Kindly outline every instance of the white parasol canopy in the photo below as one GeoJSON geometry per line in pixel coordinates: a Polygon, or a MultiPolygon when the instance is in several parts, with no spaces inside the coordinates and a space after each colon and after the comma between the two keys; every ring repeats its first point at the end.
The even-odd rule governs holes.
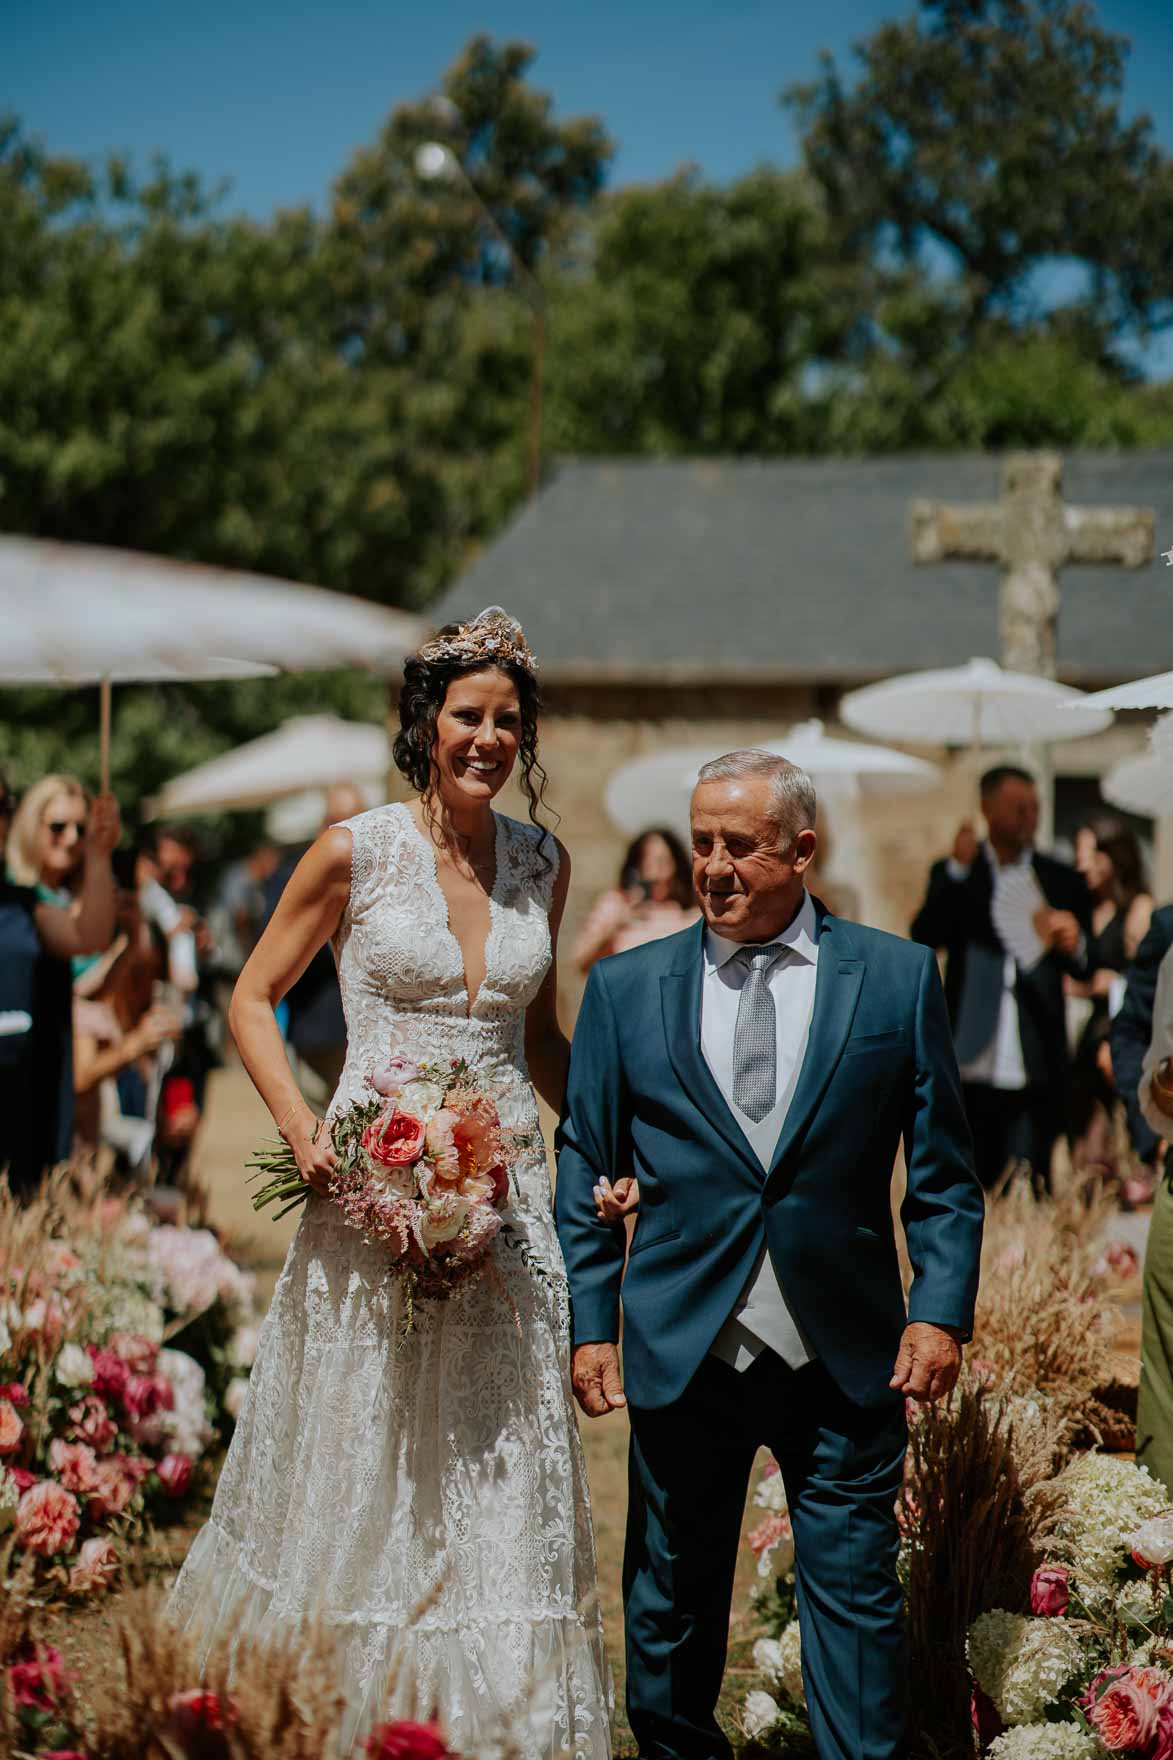
{"type": "MultiPolygon", "coordinates": [[[[933,787],[939,779],[938,768],[924,760],[889,748],[829,736],[820,720],[797,724],[788,734],[764,743],[760,749],[783,756],[809,772],[819,792],[856,797],[862,793],[898,793],[933,787]]],[[[619,828],[633,837],[650,825],[665,823],[677,830],[688,830],[690,799],[701,765],[722,754],[711,746],[697,746],[656,753],[624,765],[608,782],[604,796],[607,814],[619,828]]]]}
{"type": "Polygon", "coordinates": [[[172,779],[152,803],[152,816],[159,817],[249,809],[298,796],[306,791],[320,791],[341,782],[384,784],[391,762],[390,740],[385,726],[353,722],[329,715],[292,717],[277,730],[253,740],[172,779]]]}
{"type": "Polygon", "coordinates": [[[1115,765],[1101,780],[1100,787],[1104,798],[1112,805],[1127,811],[1156,818],[1173,812],[1173,715],[1162,718],[1151,731],[1149,749],[1145,752],[1128,758],[1115,765]]]}
{"type": "Polygon", "coordinates": [[[1040,745],[1099,732],[1112,723],[1106,711],[1071,714],[1073,704],[1082,708],[1089,700],[1080,692],[1052,680],[1005,670],[991,659],[977,658],[958,668],[910,673],[852,692],[842,699],[839,710],[848,726],[878,738],[894,738],[916,743],[973,748],[1040,745]]]}
{"type": "Polygon", "coordinates": [[[114,549],[9,537],[0,538],[0,684],[102,685],[103,778],[108,770],[109,687],[114,683],[234,677],[351,666],[386,672],[422,639],[422,623],[406,613],[319,588],[114,549]]]}
{"type": "Polygon", "coordinates": [[[1173,709],[1173,672],[1166,672],[1086,695],[1077,705],[1079,709],[1114,711],[1156,709],[1173,709]]]}

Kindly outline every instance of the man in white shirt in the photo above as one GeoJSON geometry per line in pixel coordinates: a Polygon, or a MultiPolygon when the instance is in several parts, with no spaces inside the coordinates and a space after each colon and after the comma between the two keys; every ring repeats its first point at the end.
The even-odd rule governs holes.
{"type": "Polygon", "coordinates": [[[556,1213],[571,1291],[574,1392],[591,1418],[629,1405],[632,1442],[625,1580],[629,1720],[646,1760],[729,1760],[729,1744],[716,1722],[741,1517],[757,1446],[772,1448],[784,1477],[794,1531],[806,1699],[820,1760],[895,1760],[906,1753],[906,1686],[895,1514],[905,1447],[905,1399],[936,1400],[952,1388],[972,1322],[983,1212],[936,961],[923,948],[833,916],[807,894],[804,879],[815,850],[813,786],[803,772],[770,754],[740,751],[704,767],[692,803],[693,876],[705,920],[680,934],[599,962],[591,972],[574,1038],[559,1149],[556,1213]],[[625,1271],[623,1229],[596,1216],[596,1193],[634,1176],[641,1208],[625,1271]],[[892,1170],[902,1138],[908,1177],[902,1216],[915,1276],[906,1310],[890,1205],[892,1170]],[[621,1306],[625,1326],[623,1373],[617,1349],[621,1306]]]}

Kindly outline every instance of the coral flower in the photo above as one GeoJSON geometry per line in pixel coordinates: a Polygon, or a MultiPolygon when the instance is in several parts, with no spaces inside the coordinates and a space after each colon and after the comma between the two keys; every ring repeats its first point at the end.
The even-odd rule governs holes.
{"type": "Polygon", "coordinates": [[[400,1168],[414,1164],[423,1153],[425,1141],[425,1126],[417,1119],[405,1111],[383,1112],[365,1128],[361,1140],[361,1146],[373,1163],[378,1166],[400,1168]]]}
{"type": "Polygon", "coordinates": [[[24,1425],[11,1400],[0,1400],[0,1458],[16,1453],[24,1434],[24,1425]]]}
{"type": "Polygon", "coordinates": [[[451,1108],[444,1108],[434,1114],[426,1127],[426,1142],[427,1152],[433,1168],[435,1177],[446,1184],[454,1185],[460,1181],[462,1169],[461,1160],[456,1134],[460,1116],[451,1108]]]}
{"type": "Polygon", "coordinates": [[[80,1508],[74,1496],[52,1480],[40,1480],[22,1494],[17,1510],[15,1527],[17,1539],[31,1552],[48,1557],[67,1550],[76,1536],[80,1523],[80,1508]]]}

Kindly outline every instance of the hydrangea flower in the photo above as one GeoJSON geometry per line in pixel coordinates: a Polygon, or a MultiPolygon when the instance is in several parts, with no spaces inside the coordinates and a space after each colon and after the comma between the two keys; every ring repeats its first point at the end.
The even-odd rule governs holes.
{"type": "Polygon", "coordinates": [[[777,1702],[764,1690],[758,1689],[750,1692],[747,1696],[743,1710],[743,1719],[746,1735],[752,1740],[759,1740],[779,1721],[781,1713],[777,1702]]]}
{"type": "Polygon", "coordinates": [[[994,1740],[987,1751],[987,1760],[1094,1760],[1100,1749],[1095,1738],[1073,1723],[1043,1723],[1017,1726],[1008,1730],[994,1740]]]}
{"type": "Polygon", "coordinates": [[[1070,1547],[1079,1580],[1093,1589],[1110,1586],[1129,1553],[1131,1538],[1142,1524],[1161,1514],[1167,1507],[1168,1495],[1141,1465],[1105,1454],[1089,1453],[1078,1458],[1060,1477],[1066,1509],[1057,1534],[1070,1547]]]}
{"type": "Polygon", "coordinates": [[[1029,1724],[1039,1720],[1082,1666],[1082,1653],[1078,1637],[1063,1618],[1036,1618],[995,1610],[980,1616],[970,1629],[968,1644],[969,1663],[976,1682],[995,1704],[1005,1724],[1029,1724]]]}

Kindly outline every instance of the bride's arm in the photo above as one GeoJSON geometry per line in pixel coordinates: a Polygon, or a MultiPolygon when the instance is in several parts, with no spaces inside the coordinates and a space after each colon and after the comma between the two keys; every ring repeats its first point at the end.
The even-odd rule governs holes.
{"type": "Polygon", "coordinates": [[[559,841],[559,868],[554,887],[549,920],[552,955],[551,964],[538,994],[527,1011],[525,1032],[527,1061],[532,1081],[540,1096],[555,1113],[560,1113],[564,1094],[569,1057],[569,1043],[558,1021],[557,1006],[557,965],[558,939],[570,883],[570,857],[559,841]]]}
{"type": "Polygon", "coordinates": [[[321,835],[296,867],[265,930],[241,972],[229,1008],[229,1026],[246,1069],[282,1135],[292,1149],[303,1177],[316,1189],[324,1191],[335,1159],[325,1131],[313,1142],[319,1123],[297,1087],[275,1018],[274,1008],[306,969],[313,957],[336,931],[349,898],[353,834],[335,826],[321,835]]]}

